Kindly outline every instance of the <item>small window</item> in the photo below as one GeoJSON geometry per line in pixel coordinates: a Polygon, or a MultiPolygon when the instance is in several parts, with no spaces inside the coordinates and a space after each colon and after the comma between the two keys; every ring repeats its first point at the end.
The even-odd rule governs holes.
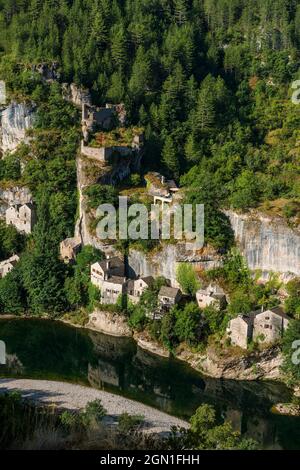
{"type": "Polygon", "coordinates": [[[271,327],[267,324],[265,324],[264,327],[265,329],[269,329],[271,327]]]}

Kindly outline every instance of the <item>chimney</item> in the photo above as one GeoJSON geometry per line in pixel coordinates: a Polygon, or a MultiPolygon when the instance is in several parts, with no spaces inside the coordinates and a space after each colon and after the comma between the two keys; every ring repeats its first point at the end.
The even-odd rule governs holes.
{"type": "Polygon", "coordinates": [[[161,184],[163,184],[164,186],[165,182],[165,176],[162,175],[161,178],[161,184]]]}
{"type": "Polygon", "coordinates": [[[109,270],[110,268],[110,261],[108,258],[106,261],[106,269],[109,270]]]}

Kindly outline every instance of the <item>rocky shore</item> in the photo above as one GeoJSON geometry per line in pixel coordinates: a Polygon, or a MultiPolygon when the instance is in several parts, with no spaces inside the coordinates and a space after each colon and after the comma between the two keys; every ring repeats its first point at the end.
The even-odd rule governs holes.
{"type": "Polygon", "coordinates": [[[187,427],[188,423],[182,420],[135,401],[100,390],[98,390],[84,386],[61,382],[38,380],[5,378],[0,380],[0,393],[15,391],[17,390],[21,392],[23,398],[33,401],[37,403],[49,405],[54,404],[60,409],[74,411],[83,409],[87,403],[96,399],[100,399],[105,409],[110,420],[116,421],[121,414],[125,412],[131,415],[140,415],[144,416],[144,421],[143,430],[148,433],[164,434],[169,432],[172,426],[187,427]]]}

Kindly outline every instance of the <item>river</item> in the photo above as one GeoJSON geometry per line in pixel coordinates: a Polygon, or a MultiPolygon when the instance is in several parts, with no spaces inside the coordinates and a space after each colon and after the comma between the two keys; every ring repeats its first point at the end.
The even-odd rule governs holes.
{"type": "Polygon", "coordinates": [[[266,449],[300,449],[300,418],[280,416],[270,412],[271,406],[277,402],[289,401],[292,393],[282,384],[271,382],[242,382],[230,380],[211,379],[203,376],[185,364],[173,359],[167,359],[155,356],[137,347],[132,339],[111,337],[96,332],[72,327],[58,322],[43,320],[6,319],[0,321],[0,340],[5,341],[8,358],[6,366],[0,366],[0,377],[21,377],[64,381],[81,384],[108,391],[139,401],[173,415],[186,419],[204,402],[214,405],[220,418],[232,421],[234,429],[240,431],[244,435],[254,438],[266,449]]]}

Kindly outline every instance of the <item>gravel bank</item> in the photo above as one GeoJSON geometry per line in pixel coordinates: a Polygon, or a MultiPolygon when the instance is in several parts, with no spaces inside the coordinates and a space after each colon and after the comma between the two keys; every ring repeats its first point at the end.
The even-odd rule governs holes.
{"type": "Polygon", "coordinates": [[[143,415],[145,418],[145,428],[146,432],[167,433],[173,425],[187,427],[187,423],[182,420],[135,401],[116,395],[106,392],[83,386],[60,382],[40,380],[16,379],[7,378],[5,379],[0,379],[0,393],[3,393],[15,390],[19,390],[24,398],[37,402],[47,404],[56,404],[59,408],[71,410],[79,410],[84,408],[87,403],[96,399],[100,399],[107,412],[110,417],[116,418],[124,412],[134,415],[143,415]]]}

